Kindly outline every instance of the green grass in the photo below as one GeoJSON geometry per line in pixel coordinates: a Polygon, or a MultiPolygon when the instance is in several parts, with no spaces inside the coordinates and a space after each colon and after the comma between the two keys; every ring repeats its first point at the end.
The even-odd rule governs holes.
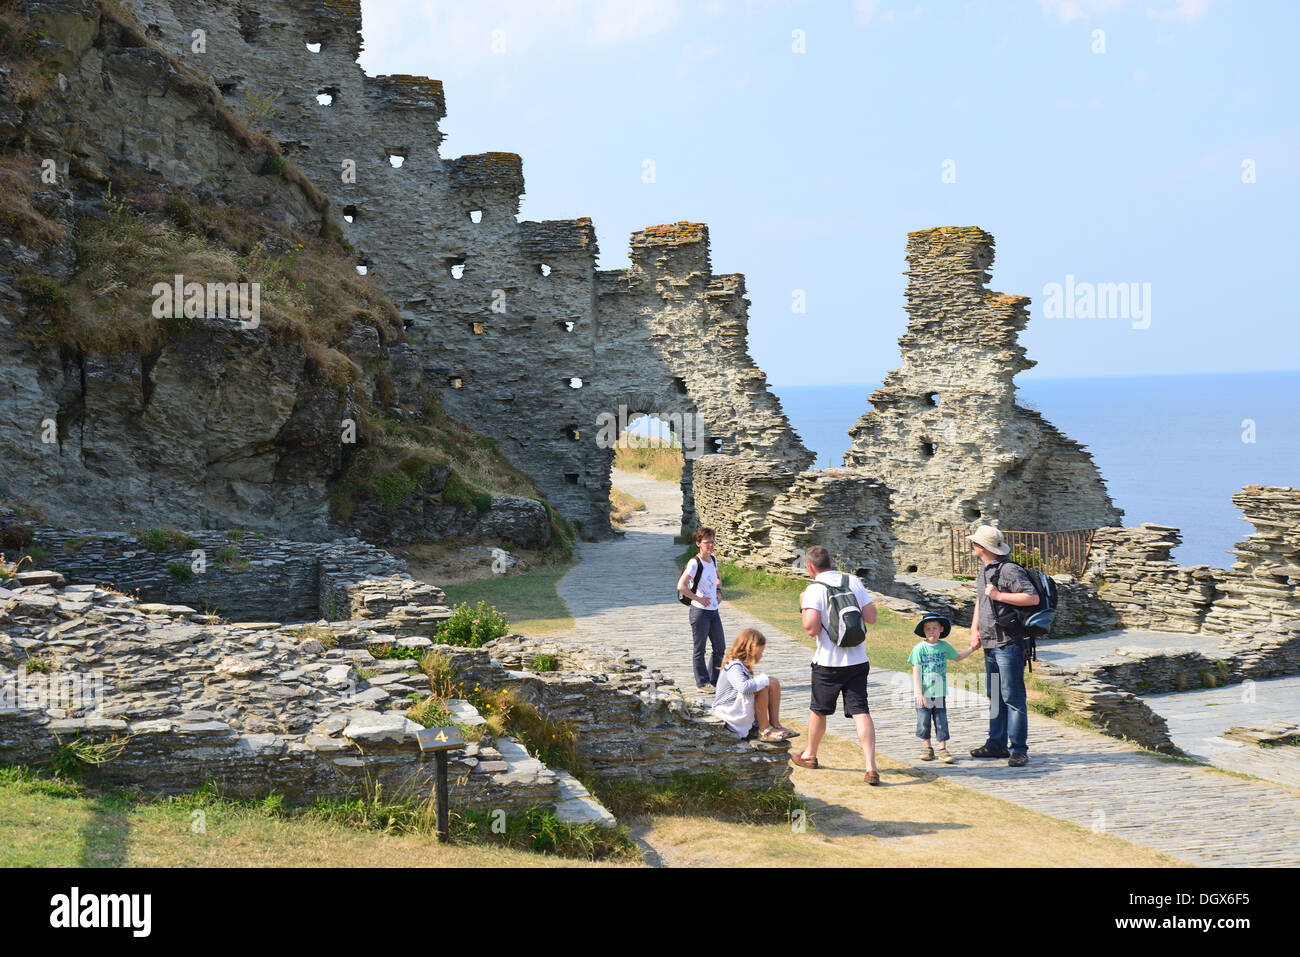
{"type": "Polygon", "coordinates": [[[648,782],[630,779],[614,781],[599,779],[586,782],[593,795],[618,818],[658,815],[703,815],[754,824],[786,823],[795,809],[806,809],[804,803],[790,786],[777,786],[757,791],[736,788],[729,770],[719,769],[701,774],[676,774],[667,782],[648,782]]]}
{"type": "Polygon", "coordinates": [[[0,867],[243,866],[554,866],[568,860],[637,863],[640,857],[622,829],[601,832],[592,825],[565,825],[547,808],[535,808],[501,821],[496,833],[483,815],[451,811],[451,844],[435,844],[436,817],[430,800],[405,800],[379,794],[336,800],[320,800],[311,806],[289,807],[277,793],[254,800],[223,799],[211,785],[186,795],[151,799],[124,789],[91,789],[65,779],[37,774],[26,768],[0,765],[0,867]]]}
{"type": "Polygon", "coordinates": [[[569,569],[569,565],[552,565],[518,575],[502,575],[470,582],[442,586],[449,604],[476,604],[482,601],[494,606],[511,621],[511,632],[527,635],[549,634],[574,628],[575,620],[556,590],[556,585],[569,569]]]}
{"type": "MultiPolygon", "coordinates": [[[[799,597],[808,584],[808,579],[740,568],[720,559],[722,598],[789,635],[812,650],[816,641],[803,630],[799,609],[799,597]]],[[[919,640],[913,632],[916,622],[878,605],[877,623],[867,626],[866,645],[873,667],[908,672],[912,670],[906,658],[919,640]]],[[[949,662],[949,673],[983,673],[983,660],[977,653],[961,662],[949,662]]],[[[969,644],[960,630],[954,630],[948,639],[960,652],[969,644]]],[[[695,552],[693,547],[678,557],[678,566],[682,568],[695,552]]]]}

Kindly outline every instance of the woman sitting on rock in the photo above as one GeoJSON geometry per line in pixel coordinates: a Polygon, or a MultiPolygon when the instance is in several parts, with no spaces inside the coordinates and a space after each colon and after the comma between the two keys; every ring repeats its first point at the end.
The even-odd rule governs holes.
{"type": "Polygon", "coordinates": [[[740,630],[723,660],[716,688],[713,713],[724,720],[729,728],[740,738],[748,740],[758,738],[769,743],[795,737],[798,733],[781,726],[779,716],[781,689],[779,680],[765,674],[753,675],[753,668],[762,658],[766,643],[765,636],[754,628],[740,630]]]}

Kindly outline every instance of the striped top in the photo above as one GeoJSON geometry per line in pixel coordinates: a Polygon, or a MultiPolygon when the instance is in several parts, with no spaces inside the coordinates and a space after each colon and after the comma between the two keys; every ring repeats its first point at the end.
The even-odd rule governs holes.
{"type": "Polygon", "coordinates": [[[765,674],[755,677],[740,659],[732,659],[721,672],[717,681],[712,712],[724,720],[730,729],[741,738],[746,737],[755,722],[754,694],[759,690],[769,686],[770,677],[765,674]]]}

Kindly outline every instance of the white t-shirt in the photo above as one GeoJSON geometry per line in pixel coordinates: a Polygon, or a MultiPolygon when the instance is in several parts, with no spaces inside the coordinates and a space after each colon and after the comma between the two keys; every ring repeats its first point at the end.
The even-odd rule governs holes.
{"type": "MultiPolygon", "coordinates": [[[[811,663],[831,667],[841,667],[868,663],[868,657],[864,643],[848,648],[837,647],[828,637],[829,616],[827,598],[827,589],[818,584],[810,584],[800,596],[800,610],[811,608],[819,610],[823,627],[817,638],[817,648],[811,663]]],[[[861,581],[855,576],[849,575],[849,585],[865,615],[866,608],[872,604],[872,599],[861,581]]],[[[841,573],[832,569],[818,574],[814,581],[839,586],[841,573]]]]}
{"type": "MultiPolygon", "coordinates": [[[[705,563],[698,587],[694,589],[695,593],[703,597],[708,597],[711,601],[711,605],[705,606],[696,601],[692,600],[691,605],[696,608],[707,608],[711,610],[717,610],[717,592],[719,583],[716,560],[705,563]]],[[[699,565],[700,560],[697,556],[688,562],[685,569],[687,576],[687,587],[689,589],[699,565]]]]}

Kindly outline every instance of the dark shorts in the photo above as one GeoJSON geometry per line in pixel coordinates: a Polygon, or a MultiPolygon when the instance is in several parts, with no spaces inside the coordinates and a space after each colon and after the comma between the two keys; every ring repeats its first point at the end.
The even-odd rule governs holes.
{"type": "Polygon", "coordinates": [[[839,667],[822,666],[817,664],[811,664],[811,712],[822,715],[829,715],[835,712],[839,696],[843,695],[845,717],[851,717],[856,714],[869,714],[868,699],[868,676],[870,666],[869,662],[858,665],[839,667]]]}

